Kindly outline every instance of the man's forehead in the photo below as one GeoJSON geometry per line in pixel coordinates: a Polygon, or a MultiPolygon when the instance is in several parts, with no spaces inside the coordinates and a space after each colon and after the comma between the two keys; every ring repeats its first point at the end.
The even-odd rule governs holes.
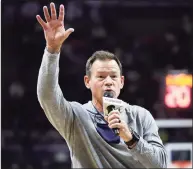
{"type": "Polygon", "coordinates": [[[96,70],[109,69],[119,69],[119,67],[116,61],[114,60],[97,60],[93,63],[92,67],[96,70]]]}
{"type": "Polygon", "coordinates": [[[103,67],[105,68],[100,68],[96,69],[96,73],[105,73],[106,72],[115,73],[119,72],[119,69],[114,67],[107,68],[103,67]]]}

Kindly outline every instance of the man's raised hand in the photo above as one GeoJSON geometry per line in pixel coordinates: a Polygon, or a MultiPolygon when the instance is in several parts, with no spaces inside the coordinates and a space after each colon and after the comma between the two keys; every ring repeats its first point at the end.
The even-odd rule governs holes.
{"type": "Polygon", "coordinates": [[[46,41],[46,46],[49,52],[52,53],[59,52],[62,45],[62,44],[74,30],[73,28],[68,28],[70,29],[65,30],[64,25],[64,5],[60,5],[59,14],[58,19],[56,10],[55,5],[54,3],[50,3],[51,15],[49,14],[47,6],[44,6],[43,9],[44,14],[46,22],[38,15],[36,17],[38,21],[42,27],[43,28],[46,41]]]}

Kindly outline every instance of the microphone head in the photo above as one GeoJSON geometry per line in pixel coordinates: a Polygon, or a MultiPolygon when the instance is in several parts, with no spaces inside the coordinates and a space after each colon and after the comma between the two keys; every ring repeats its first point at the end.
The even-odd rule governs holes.
{"type": "Polygon", "coordinates": [[[103,95],[105,97],[113,98],[114,96],[114,95],[113,91],[105,91],[103,95]]]}
{"type": "Polygon", "coordinates": [[[110,105],[106,107],[106,108],[109,114],[113,109],[114,111],[116,107],[115,106],[115,105],[110,105]]]}

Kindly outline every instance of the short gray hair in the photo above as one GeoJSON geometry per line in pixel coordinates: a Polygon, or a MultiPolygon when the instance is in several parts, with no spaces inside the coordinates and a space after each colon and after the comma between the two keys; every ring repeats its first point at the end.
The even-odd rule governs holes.
{"type": "Polygon", "coordinates": [[[91,71],[90,71],[93,64],[96,60],[102,60],[102,61],[110,59],[108,60],[115,60],[117,63],[120,69],[120,73],[122,76],[122,65],[120,61],[117,56],[112,53],[111,53],[107,51],[99,50],[101,51],[97,51],[93,53],[91,57],[87,60],[86,67],[86,75],[89,76],[91,75],[91,71]]]}

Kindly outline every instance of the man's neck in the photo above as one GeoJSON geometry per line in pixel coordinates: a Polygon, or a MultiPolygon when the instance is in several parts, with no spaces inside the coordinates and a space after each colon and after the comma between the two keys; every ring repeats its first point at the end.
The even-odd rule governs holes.
{"type": "Polygon", "coordinates": [[[92,99],[92,102],[95,107],[96,108],[98,112],[102,113],[103,112],[103,108],[102,104],[97,101],[98,100],[92,99]]]}

